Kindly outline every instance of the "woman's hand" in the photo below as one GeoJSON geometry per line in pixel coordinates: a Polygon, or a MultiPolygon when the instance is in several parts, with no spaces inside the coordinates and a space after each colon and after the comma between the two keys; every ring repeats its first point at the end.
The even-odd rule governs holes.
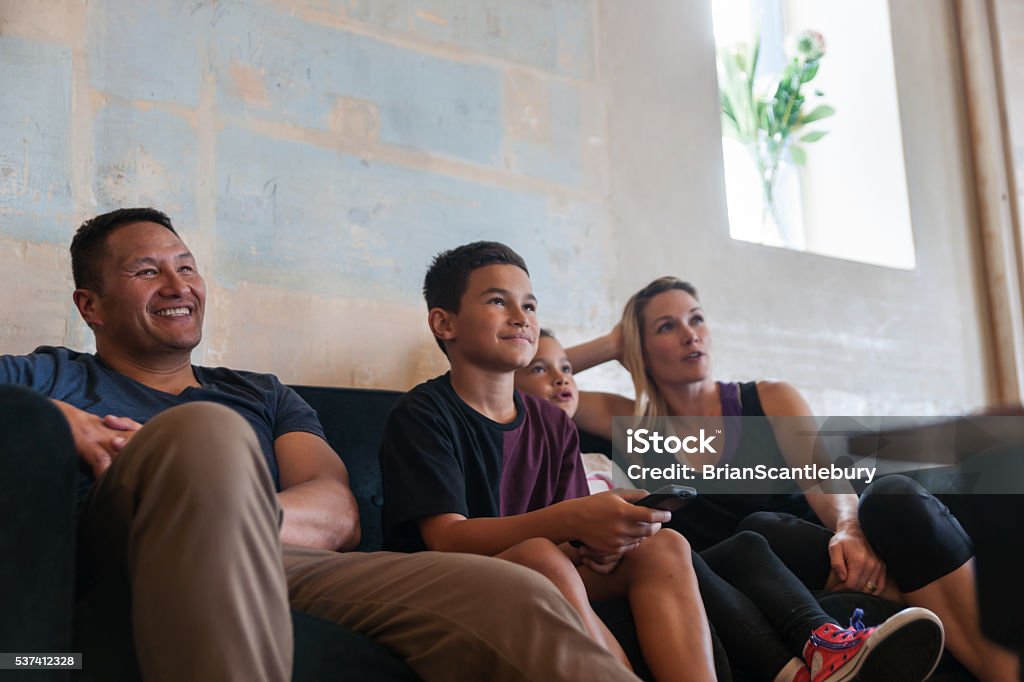
{"type": "Polygon", "coordinates": [[[613,358],[621,363],[623,358],[623,348],[624,344],[623,337],[622,324],[620,320],[612,329],[606,337],[609,349],[613,358]]]}
{"type": "Polygon", "coordinates": [[[615,325],[609,333],[595,338],[591,340],[566,349],[566,354],[575,374],[595,366],[613,360],[617,360],[621,362],[623,349],[623,336],[620,322],[615,325]]]}
{"type": "Polygon", "coordinates": [[[858,524],[849,524],[839,528],[830,540],[828,549],[831,566],[838,582],[832,589],[845,589],[879,595],[884,590],[886,583],[886,567],[868,543],[858,524]]]}

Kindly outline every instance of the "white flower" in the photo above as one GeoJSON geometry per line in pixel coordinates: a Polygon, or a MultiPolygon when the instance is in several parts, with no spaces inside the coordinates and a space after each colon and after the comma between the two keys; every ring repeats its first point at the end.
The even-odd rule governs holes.
{"type": "Polygon", "coordinates": [[[803,61],[814,61],[819,60],[825,55],[826,49],[825,39],[820,32],[808,29],[789,36],[786,41],[786,53],[792,59],[799,59],[803,61]]]}

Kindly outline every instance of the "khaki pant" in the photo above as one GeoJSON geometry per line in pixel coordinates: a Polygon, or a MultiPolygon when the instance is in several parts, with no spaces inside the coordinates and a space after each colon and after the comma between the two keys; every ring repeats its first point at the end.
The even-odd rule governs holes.
{"type": "Polygon", "coordinates": [[[286,680],[290,678],[293,647],[289,607],[329,620],[375,639],[404,659],[417,674],[428,680],[636,680],[616,660],[587,637],[576,614],[549,582],[531,571],[500,560],[457,554],[340,553],[281,545],[279,538],[280,507],[256,438],[249,425],[230,408],[209,403],[193,403],[168,410],[147,423],[93,487],[83,513],[80,532],[81,568],[89,581],[116,581],[130,589],[134,640],[140,667],[146,680],[286,680]]]}

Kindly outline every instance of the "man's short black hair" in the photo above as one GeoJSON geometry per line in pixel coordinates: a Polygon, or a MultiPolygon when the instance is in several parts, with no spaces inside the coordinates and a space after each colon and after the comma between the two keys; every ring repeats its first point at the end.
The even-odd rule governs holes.
{"type": "MultiPolygon", "coordinates": [[[[487,241],[477,241],[437,254],[429,267],[424,280],[423,291],[428,309],[439,308],[458,313],[461,299],[465,292],[470,274],[473,270],[490,265],[500,264],[517,266],[529,276],[529,271],[523,258],[511,248],[499,242],[487,241]]],[[[447,354],[443,341],[435,338],[441,350],[447,354]]]]}
{"type": "Polygon", "coordinates": [[[150,222],[158,224],[177,234],[170,219],[165,213],[153,208],[122,208],[95,217],[84,222],[77,230],[70,247],[72,271],[75,287],[92,289],[98,291],[101,279],[99,266],[108,235],[116,229],[127,224],[143,222],[150,222]]]}

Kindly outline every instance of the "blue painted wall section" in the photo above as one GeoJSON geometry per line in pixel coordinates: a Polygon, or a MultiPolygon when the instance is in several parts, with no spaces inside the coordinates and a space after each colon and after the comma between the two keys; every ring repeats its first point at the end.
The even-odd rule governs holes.
{"type": "Polygon", "coordinates": [[[551,226],[544,195],[495,188],[438,174],[381,163],[372,163],[301,143],[269,139],[238,130],[226,130],[219,140],[217,243],[217,281],[229,287],[244,281],[272,282],[277,286],[402,302],[417,301],[428,258],[438,251],[477,239],[501,239],[535,229],[543,233],[551,226]]]}
{"type": "Polygon", "coordinates": [[[338,97],[372,101],[380,111],[380,141],[486,165],[498,165],[502,132],[501,109],[502,74],[498,69],[430,56],[373,39],[309,23],[273,7],[230,7],[217,23],[215,60],[218,86],[218,105],[227,113],[284,122],[312,129],[328,130],[338,97]],[[233,68],[253,68],[264,83],[265,101],[256,103],[242,98],[233,68]]]}
{"type": "MultiPolygon", "coordinates": [[[[582,324],[607,300],[614,272],[604,176],[583,169],[584,136],[604,137],[583,102],[603,102],[594,66],[592,36],[595,2],[582,0],[92,0],[5,13],[0,40],[0,80],[6,87],[0,114],[0,243],[17,256],[7,277],[19,282],[38,275],[37,263],[60,263],[73,230],[87,217],[122,206],[151,205],[169,212],[199,253],[207,280],[219,288],[201,355],[218,362],[269,367],[278,360],[269,339],[239,345],[261,331],[308,325],[312,360],[290,366],[295,380],[319,376],[318,357],[379,346],[375,335],[386,336],[392,352],[410,356],[406,364],[361,357],[367,384],[407,385],[439,359],[424,333],[420,312],[422,275],[434,253],[480,238],[504,241],[527,257],[545,320],[555,324],[582,324]],[[347,310],[380,309],[382,317],[361,324],[360,339],[336,339],[347,310]],[[314,302],[333,311],[319,324],[302,311],[314,302]]],[[[64,342],[88,346],[90,336],[69,304],[63,326],[64,342]]],[[[68,276],[56,267],[36,285],[55,300],[64,300],[68,276]]],[[[0,343],[12,338],[2,323],[6,313],[0,305],[0,343]]],[[[26,340],[38,330],[20,330],[26,340]]]]}
{"type": "Polygon", "coordinates": [[[190,107],[198,105],[199,87],[207,61],[204,54],[214,17],[213,4],[199,0],[184,2],[177,0],[145,0],[121,2],[90,3],[87,38],[91,81],[98,90],[124,98],[171,102],[190,107]]]}
{"type": "Polygon", "coordinates": [[[428,40],[444,45],[478,52],[497,58],[516,62],[572,78],[591,79],[594,75],[592,36],[592,3],[583,0],[329,0],[304,0],[301,4],[311,8],[325,8],[327,13],[428,40]]]}
{"type": "Polygon", "coordinates": [[[70,184],[69,134],[71,63],[70,49],[61,46],[30,42],[16,37],[0,36],[0,81],[3,85],[3,104],[0,108],[0,234],[17,238],[54,242],[66,242],[72,211],[72,196],[70,184]]]}
{"type": "Polygon", "coordinates": [[[107,105],[99,111],[95,124],[95,178],[93,190],[101,211],[127,205],[140,205],[161,207],[172,216],[176,223],[186,228],[195,221],[196,162],[197,148],[196,133],[188,123],[173,114],[156,109],[147,110],[119,105],[107,105]]]}
{"type": "Polygon", "coordinates": [[[548,109],[545,113],[550,133],[545,140],[519,139],[513,136],[506,137],[506,155],[509,160],[509,170],[568,186],[580,186],[583,176],[581,147],[583,143],[580,125],[581,117],[580,93],[578,87],[559,82],[550,82],[546,85],[548,109]]]}

